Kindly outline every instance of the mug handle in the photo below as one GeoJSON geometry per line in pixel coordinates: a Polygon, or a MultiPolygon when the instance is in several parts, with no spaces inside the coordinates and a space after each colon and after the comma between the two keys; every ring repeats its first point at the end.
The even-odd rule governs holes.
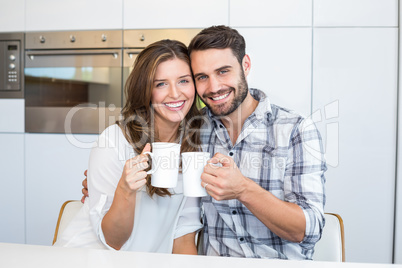
{"type": "MultiPolygon", "coordinates": [[[[154,154],[151,152],[144,152],[143,154],[151,155],[150,156],[153,161],[154,157],[154,154]]],[[[146,172],[148,174],[152,174],[156,171],[155,170],[151,168],[152,169],[146,172]]]]}

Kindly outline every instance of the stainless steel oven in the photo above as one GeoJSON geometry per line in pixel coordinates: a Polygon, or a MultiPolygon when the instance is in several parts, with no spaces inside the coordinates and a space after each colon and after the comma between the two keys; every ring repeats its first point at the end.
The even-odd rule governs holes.
{"type": "Polygon", "coordinates": [[[122,103],[122,30],[110,31],[48,32],[34,32],[26,33],[25,62],[25,131],[37,133],[100,133],[108,126],[114,123],[120,114],[122,103]]]}
{"type": "Polygon", "coordinates": [[[123,94],[123,87],[128,76],[131,71],[136,57],[147,45],[162,39],[172,39],[179,40],[188,45],[190,41],[201,29],[173,29],[151,30],[80,31],[76,32],[34,32],[26,33],[25,64],[25,111],[26,115],[25,132],[60,133],[100,133],[108,126],[117,120],[125,100],[123,94]]]}
{"type": "Polygon", "coordinates": [[[23,77],[24,57],[23,55],[24,51],[23,47],[24,45],[24,33],[0,33],[0,98],[24,98],[24,81],[23,77]]]}

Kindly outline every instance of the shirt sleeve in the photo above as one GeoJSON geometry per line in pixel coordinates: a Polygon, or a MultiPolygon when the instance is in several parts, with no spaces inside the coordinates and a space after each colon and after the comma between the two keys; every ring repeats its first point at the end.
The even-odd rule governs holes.
{"type": "Polygon", "coordinates": [[[203,227],[201,220],[200,198],[196,197],[183,197],[185,198],[183,207],[179,215],[178,221],[176,227],[174,235],[174,239],[199,230],[203,227]]]}
{"type": "Polygon", "coordinates": [[[324,173],[327,169],[323,151],[322,141],[319,132],[314,123],[311,119],[304,119],[296,126],[292,132],[289,145],[289,149],[288,162],[286,167],[284,184],[285,194],[285,200],[289,202],[295,203],[301,207],[305,216],[306,222],[306,226],[304,240],[299,244],[304,248],[309,249],[313,248],[315,244],[321,237],[322,230],[325,223],[324,215],[325,193],[325,180],[324,173]]]}
{"type": "Polygon", "coordinates": [[[106,129],[99,137],[90,154],[89,165],[88,169],[89,211],[91,224],[98,238],[108,249],[113,249],[107,245],[102,231],[101,224],[103,218],[109,209],[112,203],[117,185],[122,173],[123,165],[121,161],[119,161],[119,147],[118,136],[119,127],[114,126],[106,129]]]}

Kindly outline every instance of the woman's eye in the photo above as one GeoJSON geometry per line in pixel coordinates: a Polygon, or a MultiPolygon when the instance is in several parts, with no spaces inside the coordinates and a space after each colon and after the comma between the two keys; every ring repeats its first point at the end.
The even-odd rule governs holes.
{"type": "Polygon", "coordinates": [[[161,82],[161,83],[156,84],[156,87],[160,87],[166,84],[165,82],[161,82]]]}
{"type": "Polygon", "coordinates": [[[182,80],[181,79],[179,83],[182,84],[189,83],[189,81],[185,79],[182,80]]]}

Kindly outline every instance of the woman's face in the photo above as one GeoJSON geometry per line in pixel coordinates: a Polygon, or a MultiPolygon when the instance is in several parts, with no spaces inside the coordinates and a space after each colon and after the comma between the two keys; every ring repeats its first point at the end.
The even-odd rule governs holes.
{"type": "Polygon", "coordinates": [[[188,64],[184,61],[176,58],[160,63],[157,68],[153,84],[151,103],[155,113],[155,120],[163,120],[167,123],[180,123],[188,113],[193,103],[195,94],[195,89],[190,68],[188,64]]]}

